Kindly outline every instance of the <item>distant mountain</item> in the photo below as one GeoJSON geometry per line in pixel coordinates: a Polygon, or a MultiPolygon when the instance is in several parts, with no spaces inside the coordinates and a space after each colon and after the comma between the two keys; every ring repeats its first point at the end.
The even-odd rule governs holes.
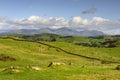
{"type": "Polygon", "coordinates": [[[104,35],[104,33],[100,31],[92,30],[83,30],[85,31],[81,31],[77,34],[79,35],[84,36],[99,36],[104,35]]]}
{"type": "Polygon", "coordinates": [[[104,35],[104,33],[99,31],[93,30],[76,30],[78,29],[74,30],[76,29],[71,29],[64,27],[63,28],[55,29],[48,28],[34,29],[24,29],[10,30],[5,32],[1,32],[0,34],[38,34],[47,33],[51,33],[60,35],[65,36],[97,36],[104,35]]]}
{"type": "Polygon", "coordinates": [[[76,36],[77,34],[76,35],[77,31],[67,28],[63,27],[65,28],[60,28],[55,30],[54,33],[55,34],[57,34],[65,36],[76,36]]]}

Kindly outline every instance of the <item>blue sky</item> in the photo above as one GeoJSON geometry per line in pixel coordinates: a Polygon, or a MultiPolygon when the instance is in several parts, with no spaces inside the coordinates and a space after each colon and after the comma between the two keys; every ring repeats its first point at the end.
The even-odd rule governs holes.
{"type": "MultiPolygon", "coordinates": [[[[86,24],[91,23],[90,25],[87,25],[87,28],[90,29],[97,29],[105,32],[106,30],[106,33],[114,32],[114,30],[117,30],[117,33],[112,33],[115,34],[119,34],[120,32],[120,22],[119,24],[120,18],[120,9],[119,11],[120,5],[120,0],[0,0],[0,22],[0,29],[7,29],[7,25],[8,27],[8,29],[13,27],[9,27],[10,25],[14,25],[14,28],[16,25],[13,24],[19,24],[20,27],[24,24],[22,24],[25,20],[29,20],[26,24],[30,26],[29,19],[30,20],[34,21],[36,24],[38,26],[37,24],[39,23],[39,25],[51,27],[51,25],[55,28],[58,26],[58,28],[61,27],[66,27],[76,26],[73,28],[80,27],[85,27],[86,29],[86,24]],[[49,25],[42,22],[45,21],[45,20],[50,23],[50,21],[52,21],[56,23],[56,24],[53,24],[49,25]],[[92,23],[96,20],[97,21],[99,28],[97,28],[97,25],[92,23]],[[35,21],[35,19],[39,19],[39,22],[36,22],[35,21]],[[103,26],[104,26],[108,26],[104,28],[103,26]],[[60,25],[56,25],[57,23],[58,24],[60,25]],[[64,21],[64,26],[63,24],[64,21]],[[52,20],[51,19],[52,16],[52,20]],[[15,20],[16,18],[16,22],[15,20]],[[41,21],[42,19],[43,21],[41,21]],[[28,22],[29,24],[27,24],[28,22]],[[65,24],[66,22],[66,26],[65,24]],[[21,23],[22,25],[20,25],[21,23]],[[99,22],[101,23],[98,23],[99,22]],[[104,25],[103,24],[104,22],[104,25]],[[110,26],[111,25],[113,26],[110,26]],[[94,27],[91,27],[92,26],[94,27]]],[[[31,25],[34,27],[35,27],[35,25],[31,25]]],[[[26,27],[24,26],[23,26],[24,28],[26,27]]],[[[39,26],[40,28],[42,27],[40,26],[39,26]]]]}
{"type": "Polygon", "coordinates": [[[96,16],[112,19],[118,19],[120,18],[119,14],[120,16],[120,9],[119,11],[120,5],[120,0],[0,0],[0,11],[1,9],[0,14],[2,16],[7,16],[13,18],[20,18],[27,17],[33,15],[48,17],[57,17],[57,16],[61,17],[70,18],[72,16],[81,16],[86,18],[90,18],[94,16],[96,16]],[[98,10],[93,14],[88,14],[90,15],[86,14],[82,14],[82,11],[89,9],[90,8],[95,8],[98,10]]]}

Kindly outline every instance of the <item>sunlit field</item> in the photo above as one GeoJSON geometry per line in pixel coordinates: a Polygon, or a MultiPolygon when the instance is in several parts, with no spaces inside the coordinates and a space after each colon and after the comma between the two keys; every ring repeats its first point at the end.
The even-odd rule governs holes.
{"type": "MultiPolygon", "coordinates": [[[[74,55],[68,54],[62,51],[55,48],[51,47],[41,44],[33,42],[21,41],[17,41],[10,39],[2,39],[1,37],[0,42],[0,80],[54,80],[52,79],[59,80],[119,80],[120,78],[119,73],[120,75],[120,71],[115,68],[120,64],[118,63],[101,63],[101,61],[93,60],[74,55]],[[52,64],[52,65],[49,64],[53,63],[52,64]]],[[[113,48],[97,48],[81,46],[75,45],[70,43],[60,42],[44,42],[44,43],[58,47],[63,49],[69,52],[86,56],[94,58],[96,58],[107,61],[111,61],[120,62],[120,53],[119,55],[120,50],[119,47],[113,48]]]]}

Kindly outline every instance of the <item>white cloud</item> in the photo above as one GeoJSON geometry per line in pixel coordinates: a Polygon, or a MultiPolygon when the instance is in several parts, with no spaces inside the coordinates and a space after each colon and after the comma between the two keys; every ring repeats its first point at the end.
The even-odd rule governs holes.
{"type": "Polygon", "coordinates": [[[25,28],[23,29],[28,28],[38,28],[53,27],[54,26],[55,27],[56,25],[56,29],[58,25],[58,28],[63,27],[67,27],[68,26],[68,22],[65,18],[61,17],[55,17],[51,18],[53,17],[48,18],[44,18],[39,16],[31,16],[27,18],[18,19],[14,19],[6,21],[6,23],[10,24],[12,27],[11,28],[15,27],[19,29],[21,29],[25,28]]]}
{"type": "Polygon", "coordinates": [[[68,26],[68,22],[65,18],[61,17],[56,17],[52,18],[49,18],[48,22],[53,26],[59,26],[64,27],[68,26]]]}
{"type": "Polygon", "coordinates": [[[96,22],[100,22],[109,21],[109,19],[107,19],[100,17],[93,17],[93,19],[92,20],[96,22]]]}
{"type": "Polygon", "coordinates": [[[72,20],[69,21],[69,26],[72,27],[82,27],[90,24],[90,21],[88,19],[84,19],[78,16],[74,17],[73,16],[72,20]]]}
{"type": "Polygon", "coordinates": [[[45,18],[38,16],[31,16],[27,18],[15,19],[7,19],[6,17],[0,16],[0,29],[31,29],[46,28],[46,27],[55,28],[67,27],[74,28],[83,28],[87,29],[96,30],[102,31],[106,33],[118,34],[119,33],[120,35],[120,21],[118,20],[114,21],[116,20],[111,20],[100,17],[94,17],[91,19],[86,19],[79,16],[74,17],[70,20],[68,20],[63,17],[55,17],[45,18]]]}
{"type": "Polygon", "coordinates": [[[79,24],[84,25],[88,25],[89,21],[86,19],[84,19],[80,17],[73,17],[72,22],[79,25],[79,24]]]}
{"type": "Polygon", "coordinates": [[[41,19],[41,17],[37,16],[31,16],[27,19],[30,21],[37,21],[41,19]]]}

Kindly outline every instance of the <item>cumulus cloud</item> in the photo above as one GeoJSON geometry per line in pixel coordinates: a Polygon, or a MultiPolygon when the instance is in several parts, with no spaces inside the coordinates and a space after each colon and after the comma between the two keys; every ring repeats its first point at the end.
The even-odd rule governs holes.
{"type": "Polygon", "coordinates": [[[6,27],[5,26],[7,25],[6,20],[9,19],[5,16],[0,16],[0,29],[5,29],[6,27]]]}
{"type": "Polygon", "coordinates": [[[90,21],[86,19],[84,19],[78,16],[74,17],[69,21],[69,26],[71,27],[75,26],[73,27],[80,27],[84,26],[89,25],[89,23],[90,21]]]}
{"type": "Polygon", "coordinates": [[[73,29],[80,28],[78,29],[82,28],[92,30],[97,30],[102,31],[108,34],[108,33],[111,34],[117,34],[119,33],[120,35],[120,21],[118,20],[111,20],[100,17],[94,17],[90,19],[86,19],[79,16],[76,16],[69,20],[68,20],[63,17],[53,17],[45,18],[38,16],[31,16],[27,18],[15,19],[7,19],[3,17],[0,17],[0,29],[33,29],[48,28],[48,27],[51,28],[60,28],[64,27],[75,28],[73,29]]]}
{"type": "Polygon", "coordinates": [[[95,8],[90,8],[82,12],[84,14],[93,14],[98,10],[95,8]]]}
{"type": "Polygon", "coordinates": [[[6,21],[6,23],[10,24],[12,29],[13,28],[15,27],[17,29],[29,29],[30,28],[34,29],[37,28],[35,29],[39,28],[54,27],[56,26],[56,29],[58,25],[58,28],[63,27],[64,27],[68,26],[68,22],[65,18],[61,17],[55,17],[45,18],[38,16],[29,16],[31,17],[20,19],[14,19],[6,21]]]}
{"type": "Polygon", "coordinates": [[[93,17],[93,21],[100,22],[109,21],[109,19],[107,19],[99,17],[93,17]]]}

